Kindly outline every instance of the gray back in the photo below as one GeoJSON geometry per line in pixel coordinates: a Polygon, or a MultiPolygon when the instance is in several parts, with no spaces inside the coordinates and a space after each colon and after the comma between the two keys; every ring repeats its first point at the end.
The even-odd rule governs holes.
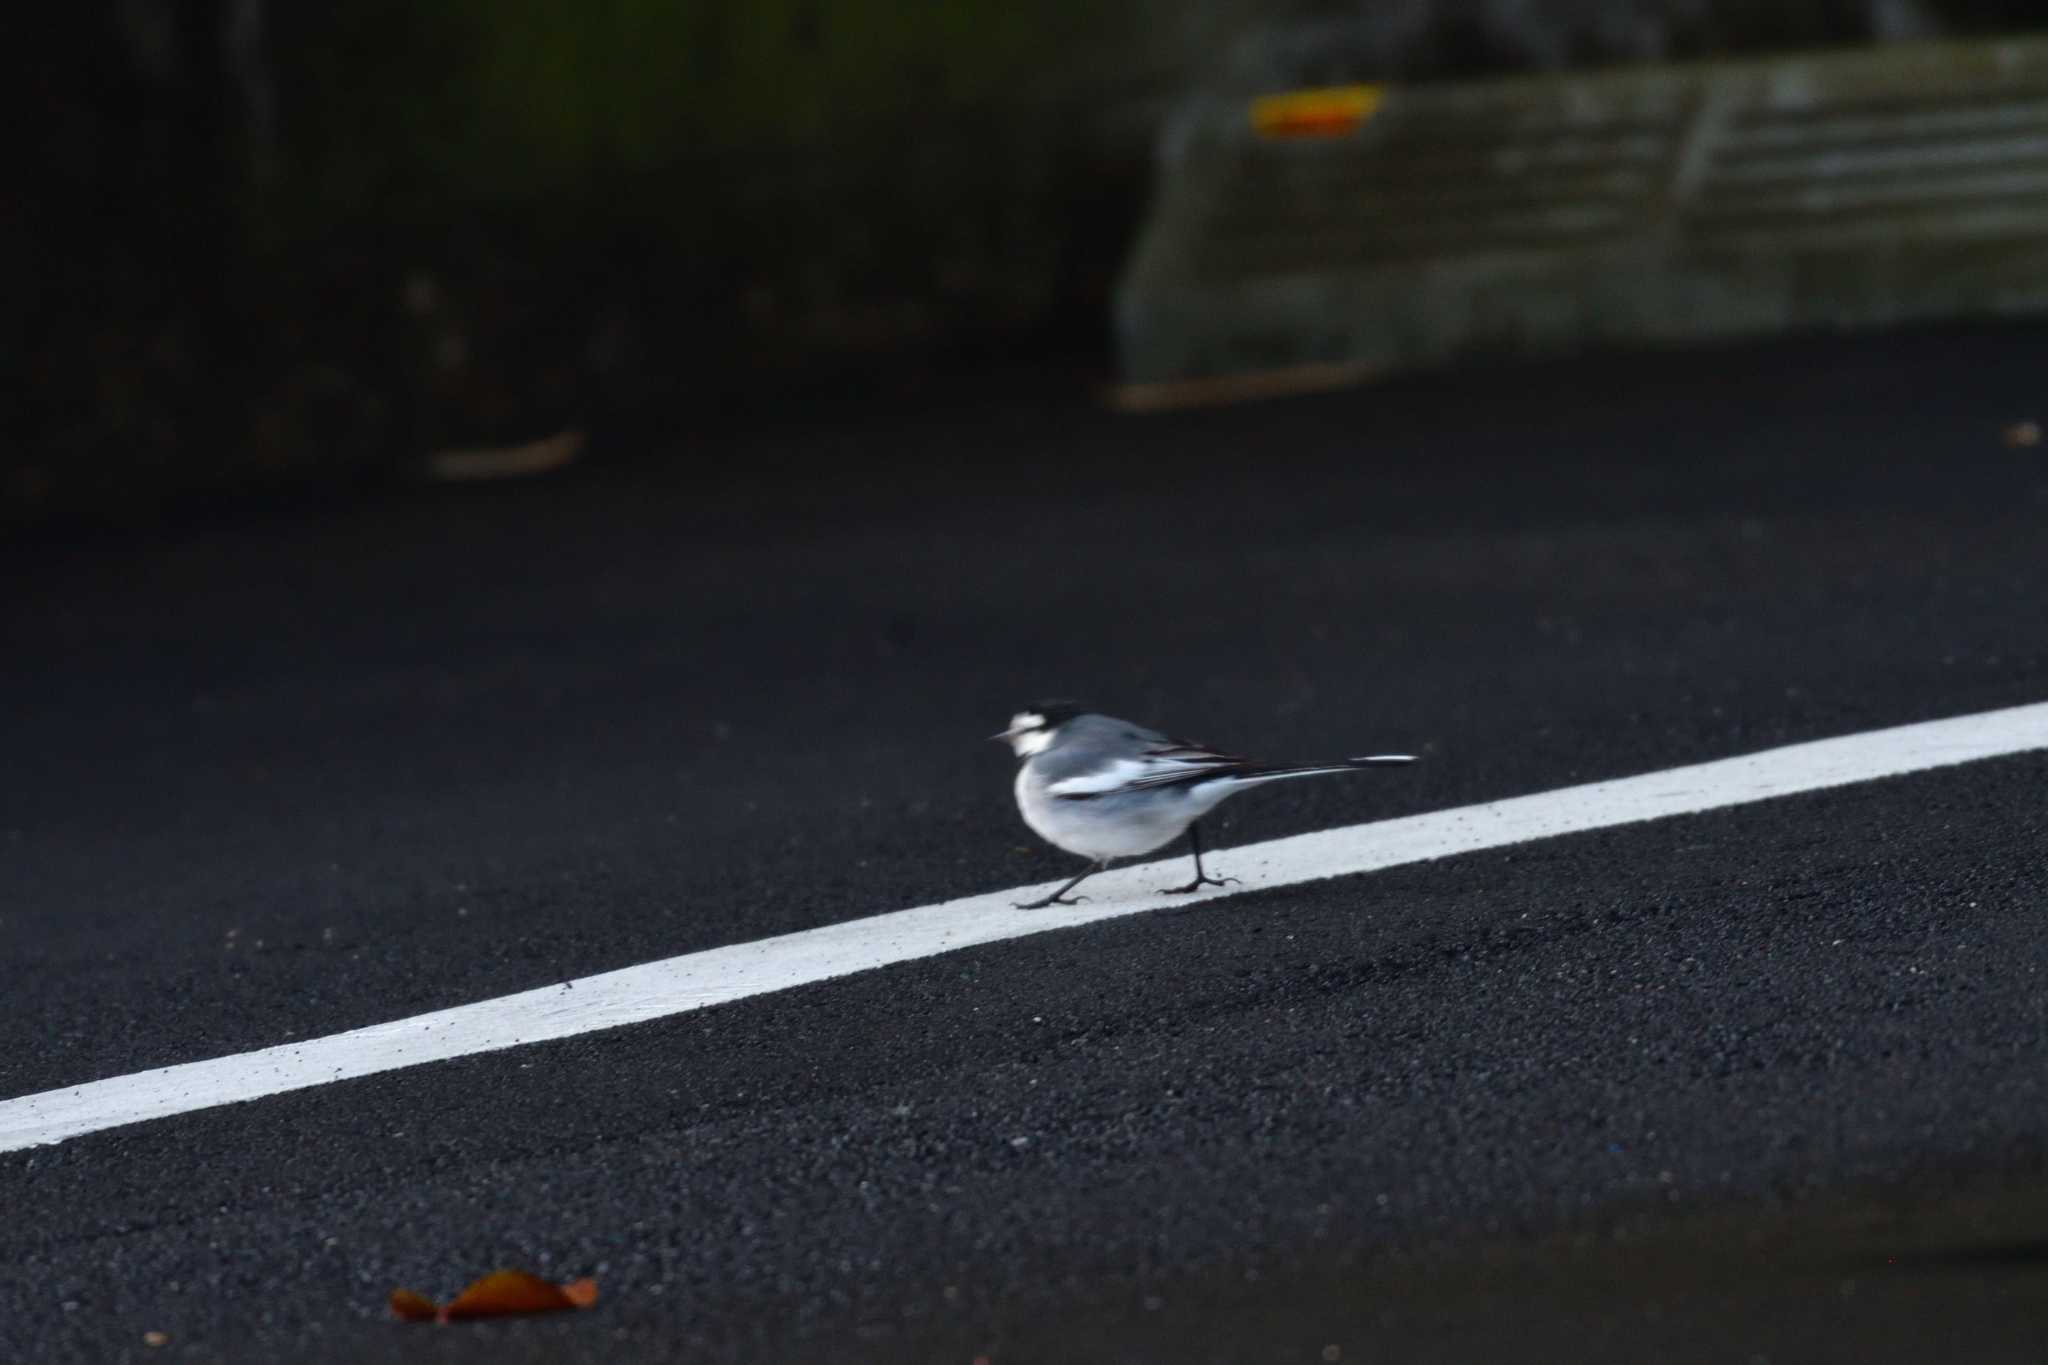
{"type": "Polygon", "coordinates": [[[1096,770],[1118,757],[1135,757],[1147,750],[1176,743],[1167,735],[1132,722],[1097,714],[1085,714],[1065,723],[1051,747],[1027,760],[1048,783],[1096,770]]]}

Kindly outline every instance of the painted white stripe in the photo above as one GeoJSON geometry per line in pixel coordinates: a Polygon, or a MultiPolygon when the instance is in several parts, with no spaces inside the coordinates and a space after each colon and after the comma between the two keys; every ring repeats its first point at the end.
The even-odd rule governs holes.
{"type": "MultiPolygon", "coordinates": [[[[325,1037],[0,1101],[0,1152],[57,1142],[95,1131],[402,1068],[632,1024],[948,951],[1118,918],[1188,902],[1148,891],[1179,870],[1175,859],[1108,873],[1095,884],[1102,899],[1072,909],[1020,912],[1011,903],[1050,890],[1054,883],[977,896],[685,955],[325,1037]]],[[[1631,823],[1698,812],[2048,747],[2048,702],[1803,744],[1645,775],[1227,849],[1213,857],[1247,883],[1238,894],[1631,823]]]]}

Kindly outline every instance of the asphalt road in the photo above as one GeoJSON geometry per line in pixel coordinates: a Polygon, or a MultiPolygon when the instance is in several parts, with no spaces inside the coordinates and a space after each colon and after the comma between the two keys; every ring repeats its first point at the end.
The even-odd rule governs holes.
{"type": "MultiPolygon", "coordinates": [[[[551,482],[240,508],[155,529],[25,538],[1,551],[0,1098],[339,1030],[691,950],[1061,875],[1010,807],[1008,756],[980,738],[1048,691],[1275,758],[1411,748],[1417,769],[1249,793],[1213,829],[1224,873],[1231,843],[1626,775],[1798,740],[2048,698],[2048,447],[2010,448],[2000,426],[2044,413],[2048,331],[2018,328],[1835,340],[1428,376],[1343,395],[1148,418],[1109,416],[1071,394],[963,398],[914,417],[800,421],[692,441],[701,465],[617,459],[551,482]]],[[[1225,900],[945,956],[621,1030],[370,1078],[0,1156],[0,1355],[29,1360],[1406,1360],[2039,1360],[2048,1331],[2047,756],[2035,755],[1225,900]],[[601,1280],[601,1306],[572,1316],[439,1329],[390,1322],[393,1285],[442,1294],[501,1262],[601,1280]]]]}

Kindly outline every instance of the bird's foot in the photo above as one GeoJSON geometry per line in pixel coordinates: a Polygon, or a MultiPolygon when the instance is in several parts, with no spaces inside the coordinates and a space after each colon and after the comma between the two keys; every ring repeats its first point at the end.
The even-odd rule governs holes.
{"type": "Polygon", "coordinates": [[[1184,886],[1166,889],[1160,894],[1182,895],[1194,893],[1204,886],[1214,886],[1221,887],[1228,884],[1242,885],[1239,878],[1215,878],[1204,875],[1184,886]]]}
{"type": "Polygon", "coordinates": [[[1036,910],[1056,905],[1071,906],[1077,905],[1089,898],[1082,896],[1064,897],[1054,894],[1033,902],[1023,903],[1013,903],[1014,908],[1025,910],[1036,910]]]}

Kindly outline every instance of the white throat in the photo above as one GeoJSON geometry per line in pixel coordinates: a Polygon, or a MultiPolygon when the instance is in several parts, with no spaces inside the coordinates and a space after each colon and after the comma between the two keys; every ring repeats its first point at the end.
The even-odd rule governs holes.
{"type": "Polygon", "coordinates": [[[1020,758],[1028,758],[1042,752],[1053,743],[1053,733],[1049,730],[1040,728],[1013,735],[1009,741],[1014,753],[1020,758]]]}

